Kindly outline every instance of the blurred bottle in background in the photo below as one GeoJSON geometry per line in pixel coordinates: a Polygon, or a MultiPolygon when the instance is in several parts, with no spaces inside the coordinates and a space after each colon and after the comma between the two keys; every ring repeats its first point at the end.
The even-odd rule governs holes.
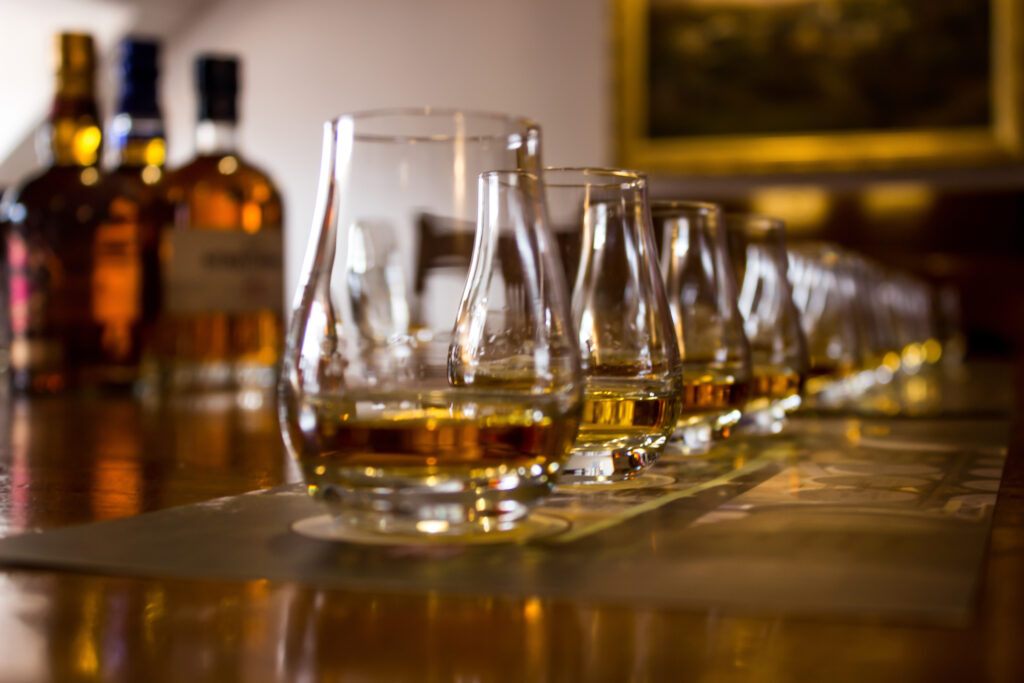
{"type": "Polygon", "coordinates": [[[158,249],[159,228],[169,219],[162,180],[166,148],[164,128],[157,92],[159,47],[154,41],[129,37],[120,46],[119,59],[120,90],[115,114],[109,126],[107,139],[113,151],[114,168],[94,187],[99,213],[91,247],[90,308],[86,326],[76,335],[71,357],[82,385],[91,387],[128,389],[136,386],[139,380],[143,350],[151,336],[160,304],[158,249]]]}
{"type": "Polygon", "coordinates": [[[232,390],[255,401],[273,388],[283,340],[283,245],[281,196],[270,177],[241,158],[236,147],[237,101],[240,63],[233,57],[201,56],[195,64],[200,113],[196,133],[196,158],[169,175],[167,195],[174,215],[161,234],[160,258],[164,308],[156,340],[158,383],[170,391],[232,390]]]}
{"type": "Polygon", "coordinates": [[[98,218],[92,189],[100,181],[99,162],[102,136],[94,91],[95,59],[92,37],[84,34],[63,33],[57,36],[56,94],[48,120],[39,133],[39,149],[46,169],[7,191],[0,205],[0,214],[6,224],[8,306],[9,312],[11,383],[16,390],[37,393],[59,392],[69,384],[71,363],[69,351],[90,319],[92,237],[98,218]]]}

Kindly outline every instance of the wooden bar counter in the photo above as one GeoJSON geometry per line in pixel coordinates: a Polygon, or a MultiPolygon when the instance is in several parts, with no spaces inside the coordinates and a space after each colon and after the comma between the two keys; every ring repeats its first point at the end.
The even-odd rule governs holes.
{"type": "MultiPolygon", "coordinates": [[[[222,581],[113,577],[70,572],[12,569],[0,571],[0,681],[470,681],[1024,681],[1024,433],[1019,406],[1013,416],[1012,437],[983,568],[977,610],[967,626],[946,627],[874,617],[812,617],[731,609],[680,610],[551,598],[404,592],[350,592],[290,581],[222,581]]],[[[237,408],[231,402],[153,407],[128,399],[4,397],[0,414],[0,537],[125,517],[297,481],[295,470],[284,454],[272,406],[237,408]]],[[[1024,374],[1017,370],[1014,387],[1024,387],[1024,374]]]]}

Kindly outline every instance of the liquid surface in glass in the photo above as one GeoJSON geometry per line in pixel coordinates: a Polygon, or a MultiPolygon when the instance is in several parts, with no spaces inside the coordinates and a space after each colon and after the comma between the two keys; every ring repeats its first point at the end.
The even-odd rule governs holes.
{"type": "Polygon", "coordinates": [[[453,391],[398,392],[350,391],[341,396],[309,397],[300,410],[295,428],[302,436],[298,456],[309,482],[350,474],[373,478],[395,473],[411,477],[450,474],[489,478],[519,471],[537,476],[536,466],[553,474],[575,436],[578,423],[578,409],[562,407],[564,402],[552,397],[510,398],[497,392],[453,391]]]}

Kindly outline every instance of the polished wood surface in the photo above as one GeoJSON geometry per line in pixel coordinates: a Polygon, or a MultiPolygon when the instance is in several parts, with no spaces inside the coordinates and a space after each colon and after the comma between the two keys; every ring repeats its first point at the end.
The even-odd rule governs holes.
{"type": "MultiPolygon", "coordinates": [[[[672,680],[709,681],[1024,681],[1024,432],[1017,411],[1008,463],[999,495],[976,619],[967,628],[945,628],[869,619],[816,619],[736,612],[656,610],[552,600],[344,592],[291,583],[130,579],[39,571],[0,572],[0,681],[294,681],[298,680],[389,681],[619,681],[672,680]]],[[[131,400],[53,398],[29,401],[4,398],[0,415],[4,449],[0,456],[0,536],[131,515],[293,481],[294,471],[284,454],[271,408],[240,410],[229,403],[148,407],[131,400]]],[[[1016,387],[1024,387],[1024,375],[1018,372],[1016,387]]]]}

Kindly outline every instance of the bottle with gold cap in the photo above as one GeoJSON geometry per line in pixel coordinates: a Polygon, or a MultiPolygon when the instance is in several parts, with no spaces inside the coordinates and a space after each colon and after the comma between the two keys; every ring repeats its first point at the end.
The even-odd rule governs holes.
{"type": "Polygon", "coordinates": [[[152,40],[130,36],[120,44],[118,58],[120,86],[116,112],[108,128],[107,145],[112,148],[115,166],[95,187],[98,214],[91,249],[89,314],[83,327],[72,336],[70,354],[79,383],[86,387],[107,390],[131,389],[138,384],[143,351],[150,339],[160,304],[158,249],[159,228],[168,220],[169,213],[164,198],[163,174],[166,140],[157,94],[159,44],[152,40]]]}
{"type": "Polygon", "coordinates": [[[98,167],[102,136],[94,93],[95,58],[92,37],[82,34],[65,33],[57,36],[56,93],[50,114],[39,135],[39,147],[47,168],[6,192],[0,204],[0,220],[5,226],[11,383],[16,390],[38,393],[56,392],[65,388],[72,379],[73,360],[69,352],[75,333],[89,320],[91,288],[89,278],[93,235],[97,219],[93,189],[101,177],[98,167]]]}
{"type": "Polygon", "coordinates": [[[174,219],[162,230],[160,252],[163,305],[156,343],[161,386],[174,392],[235,393],[243,406],[260,405],[273,390],[283,342],[283,211],[280,193],[269,176],[242,158],[236,146],[239,61],[232,56],[204,55],[196,60],[196,80],[199,104],[195,159],[168,175],[167,186],[174,219]]]}

